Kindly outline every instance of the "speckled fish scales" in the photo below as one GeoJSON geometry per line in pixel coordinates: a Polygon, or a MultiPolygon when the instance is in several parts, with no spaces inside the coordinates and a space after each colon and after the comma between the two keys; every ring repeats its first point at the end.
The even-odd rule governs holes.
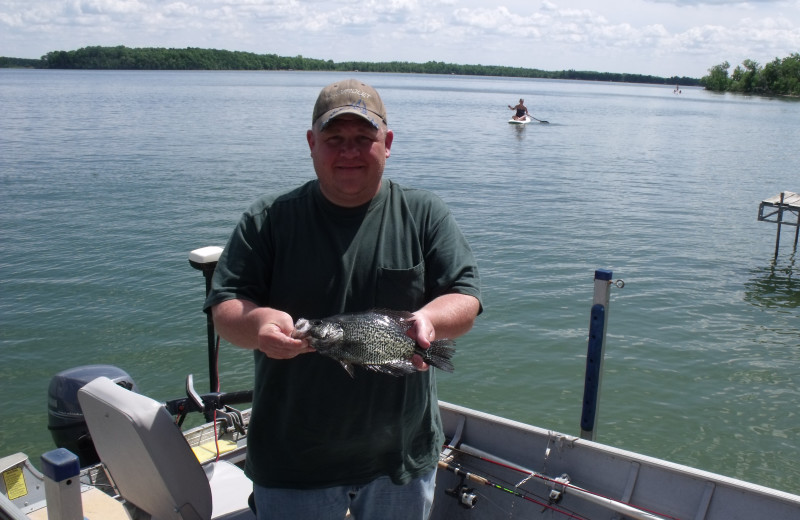
{"type": "Polygon", "coordinates": [[[411,326],[412,313],[397,311],[378,310],[367,312],[342,314],[322,319],[311,320],[302,318],[296,321],[294,337],[307,339],[310,345],[321,354],[339,361],[349,374],[354,377],[354,365],[360,365],[367,369],[396,376],[401,376],[418,371],[411,361],[413,354],[419,354],[428,364],[451,373],[454,369],[451,359],[455,352],[454,341],[447,339],[433,341],[428,349],[423,349],[405,333],[411,326]]]}

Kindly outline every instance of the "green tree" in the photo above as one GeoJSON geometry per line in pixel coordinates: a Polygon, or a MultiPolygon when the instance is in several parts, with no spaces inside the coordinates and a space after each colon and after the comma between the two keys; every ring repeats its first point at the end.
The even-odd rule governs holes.
{"type": "Polygon", "coordinates": [[[780,60],[777,58],[772,62],[765,66],[763,73],[767,87],[771,92],[797,96],[800,95],[800,53],[794,53],[789,56],[780,60]]]}
{"type": "Polygon", "coordinates": [[[700,82],[706,89],[718,91],[727,91],[751,94],[772,95],[787,95],[796,96],[800,95],[800,53],[794,53],[787,57],[782,59],[777,58],[763,67],[753,60],[747,59],[735,68],[730,78],[727,77],[728,61],[709,69],[709,75],[701,78],[700,82]]]}
{"type": "Polygon", "coordinates": [[[725,91],[729,88],[731,81],[728,74],[728,70],[730,66],[729,62],[726,61],[707,70],[710,73],[700,79],[700,84],[708,90],[717,91],[725,91]]]}

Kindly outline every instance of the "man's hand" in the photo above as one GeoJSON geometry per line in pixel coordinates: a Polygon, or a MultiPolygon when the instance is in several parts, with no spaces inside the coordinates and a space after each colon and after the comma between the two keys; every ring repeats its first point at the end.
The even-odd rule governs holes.
{"type": "MultiPolygon", "coordinates": [[[[411,319],[411,326],[406,334],[417,342],[420,347],[424,349],[429,348],[431,343],[440,335],[440,339],[454,339],[468,332],[472,327],[475,319],[480,310],[480,303],[475,297],[462,294],[453,293],[439,296],[414,313],[411,319]]],[[[412,363],[419,370],[425,371],[429,368],[420,355],[415,354],[412,358],[412,363]]]]}
{"type": "Polygon", "coordinates": [[[309,346],[307,340],[303,340],[292,337],[294,330],[294,326],[292,318],[287,314],[273,309],[272,317],[271,321],[266,322],[261,325],[258,331],[257,340],[257,350],[261,351],[268,357],[274,359],[290,359],[304,353],[314,352],[314,349],[309,346]]]}
{"type": "Polygon", "coordinates": [[[290,315],[277,309],[266,307],[260,307],[248,300],[232,299],[218,304],[212,308],[214,324],[220,336],[235,345],[243,348],[262,351],[268,357],[275,359],[289,359],[304,353],[314,352],[307,341],[293,338],[294,322],[290,315]]]}
{"type": "MultiPolygon", "coordinates": [[[[411,326],[406,334],[417,342],[421,348],[426,349],[430,347],[430,343],[435,339],[435,331],[431,322],[421,311],[417,311],[413,316],[411,320],[411,326]]],[[[429,365],[423,361],[423,358],[418,354],[414,354],[411,360],[412,364],[420,371],[425,371],[429,369],[429,365]]]]}

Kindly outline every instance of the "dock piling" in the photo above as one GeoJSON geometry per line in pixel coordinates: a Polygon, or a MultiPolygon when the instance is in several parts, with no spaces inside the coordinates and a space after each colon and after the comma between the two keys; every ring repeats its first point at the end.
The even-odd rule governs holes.
{"type": "Polygon", "coordinates": [[[777,195],[761,201],[759,207],[758,220],[763,221],[776,223],[777,227],[774,259],[777,260],[779,251],[781,230],[783,225],[795,226],[794,250],[796,251],[798,243],[798,236],[800,233],[800,195],[793,192],[784,191],[777,195]],[[788,220],[790,215],[795,215],[795,221],[788,220]]]}

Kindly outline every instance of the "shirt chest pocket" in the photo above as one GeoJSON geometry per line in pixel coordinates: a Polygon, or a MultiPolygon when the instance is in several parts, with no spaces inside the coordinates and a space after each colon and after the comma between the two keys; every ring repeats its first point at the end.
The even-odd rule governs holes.
{"type": "Polygon", "coordinates": [[[375,307],[394,310],[405,310],[411,312],[418,310],[426,303],[425,284],[425,264],[421,262],[415,266],[407,269],[378,268],[376,285],[375,307]]]}

